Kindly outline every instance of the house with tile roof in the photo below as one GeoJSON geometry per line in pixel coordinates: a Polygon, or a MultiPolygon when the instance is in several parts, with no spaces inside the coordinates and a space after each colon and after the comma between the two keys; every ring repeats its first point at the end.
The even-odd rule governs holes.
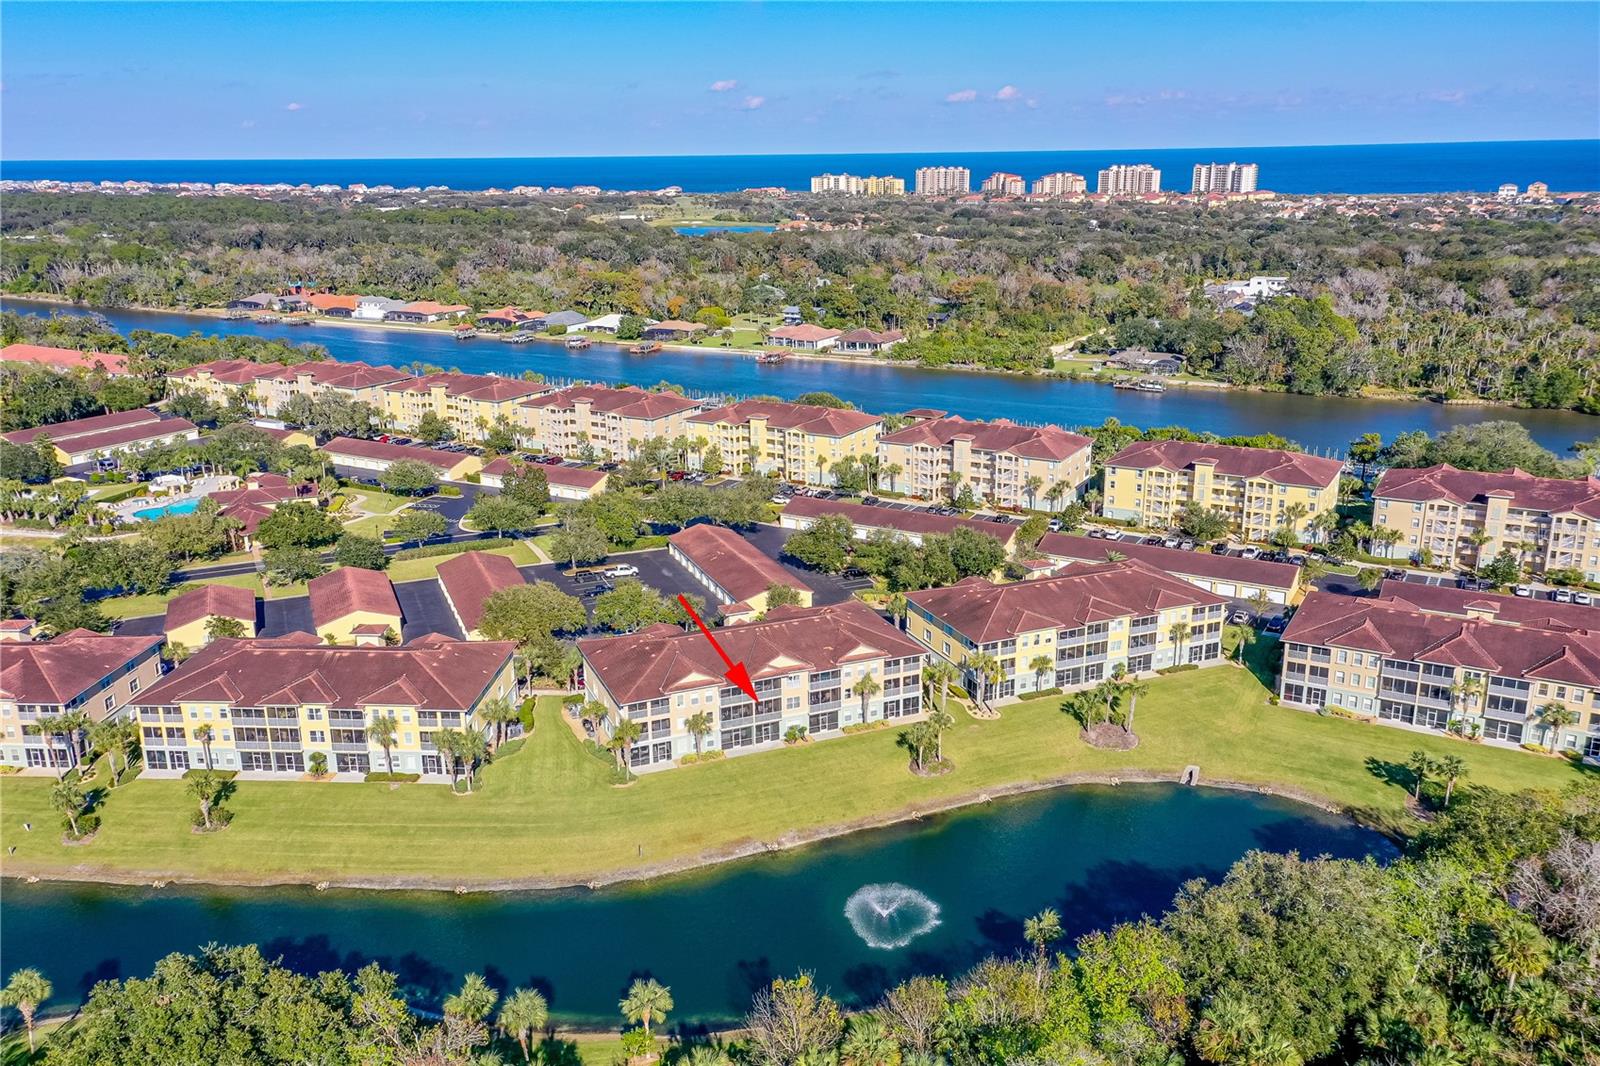
{"type": "Polygon", "coordinates": [[[713,524],[696,524],[686,528],[668,538],[669,555],[711,593],[712,600],[723,607],[726,618],[748,621],[767,612],[770,591],[773,586],[786,586],[798,592],[801,606],[812,606],[813,591],[806,583],[733,530],[713,524]]]}
{"type": "Polygon", "coordinates": [[[324,395],[334,395],[346,401],[366,403],[380,412],[384,410],[384,388],[411,380],[414,375],[393,366],[323,360],[281,366],[273,374],[257,379],[254,388],[262,414],[279,415],[297,395],[315,400],[324,395]]]}
{"type": "Polygon", "coordinates": [[[513,330],[518,329],[536,329],[543,325],[545,314],[540,311],[528,311],[510,306],[483,312],[476,316],[474,324],[481,328],[513,330]]]}
{"type": "Polygon", "coordinates": [[[253,589],[220,584],[202,584],[172,598],[167,605],[164,627],[167,644],[195,650],[211,642],[210,621],[214,618],[236,621],[243,626],[243,637],[254,637],[257,632],[257,601],[253,589]]]}
{"type": "Polygon", "coordinates": [[[497,424],[503,423],[515,429],[520,423],[519,405],[528,398],[554,391],[552,386],[494,375],[438,372],[393,383],[382,388],[382,408],[392,426],[402,432],[413,431],[425,414],[431,412],[448,423],[459,441],[482,441],[497,424]]]}
{"type": "Polygon", "coordinates": [[[906,340],[904,333],[899,330],[878,331],[867,328],[857,328],[840,334],[836,339],[834,347],[836,351],[849,354],[879,354],[906,340]]]}
{"type": "Polygon", "coordinates": [[[808,351],[824,351],[835,346],[841,335],[841,331],[812,324],[802,323],[794,325],[785,325],[769,330],[767,337],[767,343],[773,346],[808,351]]]}
{"type": "Polygon", "coordinates": [[[402,612],[392,584],[387,576],[380,572],[352,566],[340,566],[308,582],[308,597],[315,635],[332,644],[385,644],[391,635],[397,640],[402,632],[402,612]]]}
{"type": "Polygon", "coordinates": [[[82,746],[81,734],[68,738],[38,734],[31,729],[41,720],[79,711],[94,723],[117,716],[125,705],[156,684],[161,675],[161,636],[109,636],[80,628],[49,639],[34,639],[31,627],[18,627],[0,643],[0,763],[18,768],[49,768],[58,773],[77,765],[82,746]]]}
{"type": "Polygon", "coordinates": [[[719,449],[728,471],[739,474],[756,472],[799,483],[825,485],[835,482],[829,468],[846,456],[860,461],[874,456],[883,418],[860,411],[768,400],[747,400],[689,415],[687,421],[691,434],[704,436],[719,449]]]}
{"type": "Polygon", "coordinates": [[[470,313],[471,309],[468,305],[452,304],[443,304],[436,301],[412,301],[401,307],[387,311],[384,316],[385,321],[417,323],[429,323],[464,317],[470,313]]]}
{"type": "Polygon", "coordinates": [[[638,724],[643,732],[625,755],[634,771],[660,770],[707,749],[733,755],[778,747],[791,729],[800,728],[811,738],[837,737],[845,726],[862,722],[915,720],[923,715],[921,691],[922,648],[858,600],[828,606],[775,608],[763,620],[717,630],[719,640],[733,661],[745,663],[758,699],[754,701],[725,679],[726,666],[701,634],[661,623],[625,636],[579,640],[586,697],[604,705],[610,713],[599,729],[603,740],[623,717],[638,724]],[[689,731],[689,721],[704,713],[710,729],[699,736],[689,731]]]}
{"type": "Polygon", "coordinates": [[[1430,589],[1386,581],[1376,599],[1315,591],[1306,598],[1283,635],[1285,653],[1277,689],[1282,702],[1301,707],[1337,707],[1384,724],[1431,732],[1456,731],[1507,747],[1530,742],[1600,760],[1600,608],[1578,607],[1596,616],[1591,627],[1582,616],[1546,617],[1542,605],[1516,605],[1475,591],[1452,605],[1430,589]],[[1557,728],[1545,722],[1544,707],[1562,705],[1576,717],[1575,723],[1557,728]]]}
{"type": "Polygon", "coordinates": [[[497,590],[526,584],[526,580],[514,562],[509,557],[488,552],[467,551],[440,564],[436,578],[454,617],[468,640],[484,640],[478,629],[485,601],[497,590]]]}
{"type": "Polygon", "coordinates": [[[981,577],[968,578],[952,586],[907,593],[906,632],[939,657],[961,669],[967,690],[990,702],[1050,688],[1074,689],[1104,681],[1120,666],[1134,676],[1181,664],[1207,666],[1222,662],[1221,637],[1226,599],[1134,559],[1071,567],[1052,577],[1000,585],[981,577]],[[991,656],[998,664],[1000,681],[984,678],[971,664],[978,655],[991,656]]]}
{"type": "Polygon", "coordinates": [[[656,322],[645,328],[642,333],[642,339],[657,341],[683,341],[691,339],[710,328],[703,323],[669,319],[656,322]]]}
{"type": "Polygon", "coordinates": [[[308,307],[325,316],[347,318],[351,317],[360,300],[360,296],[353,294],[311,293],[305,297],[308,307]]]}
{"type": "Polygon", "coordinates": [[[74,349],[60,348],[19,342],[0,347],[0,363],[26,364],[46,367],[58,371],[84,370],[105,373],[110,376],[124,376],[129,374],[128,355],[99,352],[86,352],[74,349]]]}
{"type": "Polygon", "coordinates": [[[1026,426],[1004,419],[985,421],[943,417],[921,420],[880,438],[877,451],[881,483],[891,491],[924,499],[950,497],[961,485],[970,487],[975,497],[1000,507],[1037,509],[1049,506],[1054,510],[1075,501],[1090,478],[1092,440],[1056,426],[1026,426]]]}
{"type": "Polygon", "coordinates": [[[270,639],[218,639],[140,695],[132,715],[142,728],[145,765],[157,777],[175,776],[209,761],[215,768],[268,777],[300,778],[309,768],[312,754],[321,752],[335,775],[358,775],[376,771],[421,774],[426,781],[448,781],[449,768],[432,737],[439,729],[475,730],[494,737],[480,710],[489,699],[517,699],[513,644],[506,642],[464,642],[433,634],[400,646],[330,646],[309,633],[270,639]],[[367,726],[378,719],[393,719],[393,741],[387,750],[367,735],[367,726]],[[195,731],[205,725],[212,733],[204,744],[195,731]]]}
{"type": "Polygon", "coordinates": [[[251,472],[237,487],[209,492],[207,496],[218,503],[220,516],[231,518],[240,523],[238,534],[241,549],[250,550],[254,547],[252,542],[257,529],[263,520],[285,502],[317,502],[317,487],[309,482],[295,481],[283,475],[271,472],[251,472]]]}
{"type": "Polygon", "coordinates": [[[701,409],[703,404],[669,391],[649,391],[633,386],[615,388],[602,385],[581,385],[552,391],[523,400],[519,406],[519,439],[526,448],[572,458],[587,455],[621,462],[633,457],[646,441],[660,439],[670,440],[688,434],[687,416],[701,409]]]}
{"type": "Polygon", "coordinates": [[[1578,570],[1588,582],[1600,581],[1600,478],[1592,476],[1572,479],[1539,477],[1516,468],[1497,472],[1465,471],[1445,463],[1425,468],[1393,468],[1382,473],[1374,490],[1374,528],[1392,530],[1397,539],[1385,547],[1392,558],[1415,558],[1427,553],[1434,561],[1472,569],[1485,564],[1509,550],[1527,570],[1540,575],[1555,570],[1578,570]]]}
{"type": "Polygon", "coordinates": [[[1105,462],[1103,508],[1105,517],[1132,521],[1143,528],[1172,529],[1182,509],[1189,503],[1220,511],[1237,535],[1250,541],[1266,541],[1296,515],[1295,532],[1303,541],[1314,537],[1312,525],[1317,516],[1336,508],[1342,462],[1291,451],[1172,440],[1134,441],[1105,462]]]}

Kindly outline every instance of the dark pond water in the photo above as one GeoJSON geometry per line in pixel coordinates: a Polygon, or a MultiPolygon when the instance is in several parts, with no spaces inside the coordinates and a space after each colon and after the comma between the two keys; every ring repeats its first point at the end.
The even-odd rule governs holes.
{"type": "MultiPolygon", "coordinates": [[[[579,379],[650,385],[666,379],[696,396],[769,394],[789,398],[814,390],[828,390],[872,412],[891,412],[930,406],[972,418],[1008,417],[1023,422],[1054,422],[1068,426],[1097,425],[1110,416],[1140,427],[1176,425],[1228,435],[1277,432],[1321,453],[1340,454],[1352,438],[1375,430],[1388,439],[1408,429],[1439,432],[1457,424],[1505,418],[1523,423],[1544,446],[1563,454],[1572,443],[1600,435],[1600,419],[1571,412],[1442,406],[1434,403],[1381,401],[1175,388],[1161,394],[1117,390],[1102,384],[961,371],[794,359],[773,367],[724,353],[669,350],[649,357],[629,355],[621,345],[597,343],[585,352],[569,352],[558,340],[512,345],[486,338],[463,342],[448,336],[378,327],[314,324],[295,327],[170,313],[98,309],[119,330],[145,329],[182,334],[198,331],[213,335],[252,334],[324,345],[335,358],[404,366],[416,361],[472,372],[515,374],[532,369],[554,380],[579,379]]],[[[55,306],[7,299],[4,307],[30,313],[49,314],[55,306]]]]}
{"type": "Polygon", "coordinates": [[[1160,785],[1079,787],[1006,800],[926,821],[681,876],[594,891],[458,896],[440,893],[317,892],[307,889],[195,890],[5,883],[0,928],[6,970],[38,965],[56,985],[59,1008],[80,999],[99,979],[145,974],[163,954],[218,943],[256,943],[298,969],[355,968],[373,959],[399,973],[415,1003],[433,1006],[470,971],[484,972],[497,986],[538,985],[564,1024],[615,1024],[617,999],[634,976],[651,975],[672,987],[680,1021],[716,1022],[741,1016],[753,990],[778,976],[809,969],[834,994],[852,1005],[872,1001],[886,986],[917,973],[959,973],[988,953],[1018,950],[1023,919],[1049,905],[1058,908],[1069,936],[1164,910],[1179,886],[1190,877],[1217,878],[1250,849],[1389,858],[1393,849],[1383,837],[1311,808],[1255,794],[1160,785]]]}

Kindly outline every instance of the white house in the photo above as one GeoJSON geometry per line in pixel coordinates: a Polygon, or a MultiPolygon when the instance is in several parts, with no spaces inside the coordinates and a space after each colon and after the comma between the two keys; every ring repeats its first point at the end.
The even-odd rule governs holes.
{"type": "Polygon", "coordinates": [[[389,313],[401,310],[406,307],[406,301],[398,300],[380,296],[361,296],[358,300],[355,308],[351,314],[351,318],[370,321],[382,321],[389,313]]]}

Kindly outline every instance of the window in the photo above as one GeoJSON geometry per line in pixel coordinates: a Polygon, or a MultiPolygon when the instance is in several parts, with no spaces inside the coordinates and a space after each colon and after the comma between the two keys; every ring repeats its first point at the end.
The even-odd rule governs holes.
{"type": "Polygon", "coordinates": [[[109,694],[104,698],[104,709],[109,712],[113,709],[114,703],[114,696],[109,694]]]}

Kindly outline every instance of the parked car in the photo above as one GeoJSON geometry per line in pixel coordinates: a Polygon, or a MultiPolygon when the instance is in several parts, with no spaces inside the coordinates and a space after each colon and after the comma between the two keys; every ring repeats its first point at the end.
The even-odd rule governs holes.
{"type": "Polygon", "coordinates": [[[604,571],[604,575],[609,578],[635,577],[639,575],[640,571],[635,565],[623,563],[609,567],[604,571]]]}
{"type": "Polygon", "coordinates": [[[1061,518],[1051,518],[1048,523],[1048,530],[1051,532],[1061,532],[1063,525],[1061,518]]]}
{"type": "Polygon", "coordinates": [[[1269,619],[1263,628],[1264,632],[1273,633],[1280,633],[1286,629],[1287,625],[1287,618],[1283,615],[1276,615],[1269,619]]]}
{"type": "Polygon", "coordinates": [[[790,498],[789,496],[782,493],[776,493],[769,498],[771,503],[781,506],[786,505],[790,498]]]}
{"type": "Polygon", "coordinates": [[[863,505],[874,506],[880,503],[880,499],[874,496],[867,495],[862,498],[863,505]]]}
{"type": "Polygon", "coordinates": [[[1519,584],[1513,587],[1513,593],[1516,597],[1525,598],[1531,598],[1533,594],[1533,589],[1527,585],[1519,584]]]}
{"type": "Polygon", "coordinates": [[[1261,554],[1260,549],[1254,546],[1247,546],[1240,551],[1240,557],[1247,559],[1255,559],[1259,558],[1261,554]]]}
{"type": "Polygon", "coordinates": [[[1552,599],[1557,602],[1568,603],[1574,602],[1574,594],[1571,589],[1563,588],[1558,588],[1552,594],[1552,599]]]}
{"type": "Polygon", "coordinates": [[[1235,625],[1247,625],[1251,623],[1252,619],[1252,615],[1247,610],[1239,609],[1232,612],[1229,618],[1229,623],[1235,625]]]}
{"type": "Polygon", "coordinates": [[[1593,601],[1590,593],[1580,590],[1576,590],[1573,594],[1573,603],[1581,605],[1591,605],[1593,601]]]}
{"type": "Polygon", "coordinates": [[[1182,550],[1191,551],[1195,550],[1197,546],[1197,542],[1191,538],[1183,538],[1180,542],[1179,546],[1182,550]]]}
{"type": "Polygon", "coordinates": [[[1170,536],[1161,541],[1162,546],[1169,548],[1178,548],[1181,543],[1181,539],[1175,536],[1170,536]]]}

